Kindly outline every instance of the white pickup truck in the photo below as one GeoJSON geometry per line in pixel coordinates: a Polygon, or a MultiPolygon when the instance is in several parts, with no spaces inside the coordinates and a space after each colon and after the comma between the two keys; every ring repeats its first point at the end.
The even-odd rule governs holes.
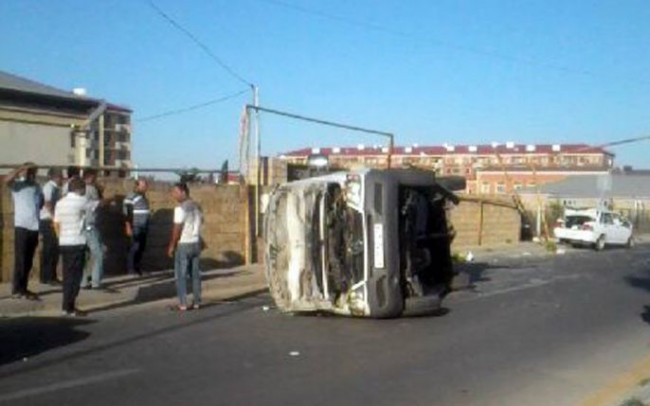
{"type": "Polygon", "coordinates": [[[553,231],[556,239],[561,243],[567,243],[573,245],[586,245],[591,246],[596,250],[600,251],[607,245],[624,245],[631,247],[635,244],[632,233],[633,229],[632,224],[617,213],[607,210],[593,209],[565,209],[564,217],[558,220],[553,231]]]}

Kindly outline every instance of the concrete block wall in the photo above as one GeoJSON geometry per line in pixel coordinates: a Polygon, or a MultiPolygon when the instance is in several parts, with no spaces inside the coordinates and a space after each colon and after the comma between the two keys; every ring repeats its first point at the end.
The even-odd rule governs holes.
{"type": "Polygon", "coordinates": [[[458,205],[451,210],[451,221],[457,234],[452,244],[452,249],[475,246],[496,246],[504,244],[514,244],[519,242],[521,226],[521,216],[515,205],[509,201],[478,197],[463,197],[458,205]]]}
{"type": "MultiPolygon", "coordinates": [[[[246,216],[248,205],[246,187],[235,185],[190,185],[190,195],[202,208],[204,215],[202,234],[206,248],[202,253],[201,265],[206,269],[239,265],[245,263],[246,253],[246,216]]],[[[173,225],[173,210],[176,204],[170,196],[170,185],[166,183],[152,183],[148,193],[152,214],[152,220],[145,253],[143,259],[143,267],[147,270],[171,269],[174,262],[165,254],[173,225]]],[[[107,215],[102,216],[105,220],[101,226],[103,234],[107,236],[106,241],[107,245],[112,244],[114,249],[108,248],[113,258],[108,262],[114,265],[110,272],[116,274],[124,271],[128,241],[123,231],[122,200],[131,187],[131,183],[125,184],[119,181],[107,186],[105,195],[112,196],[111,203],[105,209],[107,215]]]]}
{"type": "MultiPolygon", "coordinates": [[[[249,206],[248,187],[236,185],[190,185],[191,196],[201,205],[204,213],[204,221],[202,233],[207,248],[202,252],[201,266],[207,269],[239,265],[245,263],[250,239],[248,214],[249,206]]],[[[122,203],[125,196],[132,189],[133,181],[118,179],[102,182],[105,186],[104,195],[108,203],[99,209],[99,227],[107,249],[104,264],[106,275],[117,275],[126,273],[126,261],[129,243],[124,231],[124,218],[122,212],[122,203]]],[[[173,268],[173,261],[165,255],[173,222],[173,210],[175,204],[170,195],[170,183],[155,182],[150,185],[148,196],[153,213],[146,249],[143,259],[144,271],[152,271],[173,268]]],[[[14,259],[13,240],[13,206],[9,192],[1,188],[0,209],[2,224],[2,232],[0,236],[1,263],[0,282],[7,282],[11,280],[14,259]]],[[[36,277],[39,271],[38,260],[40,252],[37,251],[31,276],[36,277]]]]}
{"type": "Polygon", "coordinates": [[[276,158],[269,158],[269,174],[268,185],[272,185],[281,184],[287,182],[288,178],[288,169],[287,162],[283,160],[276,158]]]}

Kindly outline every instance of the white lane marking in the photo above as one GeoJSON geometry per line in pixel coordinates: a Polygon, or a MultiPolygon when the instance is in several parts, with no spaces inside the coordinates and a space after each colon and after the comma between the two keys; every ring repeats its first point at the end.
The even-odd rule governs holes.
{"type": "Polygon", "coordinates": [[[78,387],[81,386],[100,382],[125,376],[140,372],[140,369],[127,369],[125,370],[120,370],[83,378],[51,384],[37,388],[33,388],[11,393],[0,395],[0,402],[4,402],[32,396],[40,395],[51,392],[78,387]]]}

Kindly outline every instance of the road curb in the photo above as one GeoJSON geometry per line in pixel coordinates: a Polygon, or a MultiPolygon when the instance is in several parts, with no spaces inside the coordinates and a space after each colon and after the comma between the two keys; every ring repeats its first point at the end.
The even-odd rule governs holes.
{"type": "MultiPolygon", "coordinates": [[[[123,298],[118,300],[106,301],[100,303],[88,304],[83,306],[82,310],[92,314],[112,310],[120,307],[131,306],[157,306],[166,301],[174,300],[176,296],[161,296],[154,299],[145,300],[139,299],[137,297],[123,298]]],[[[218,289],[208,289],[203,292],[204,302],[221,301],[236,301],[256,296],[263,293],[267,292],[268,288],[265,286],[255,285],[246,288],[232,289],[236,292],[230,293],[226,293],[218,292],[218,289]]],[[[60,310],[50,308],[42,309],[8,313],[0,312],[0,317],[5,319],[21,317],[59,317],[61,314],[60,310]]]]}

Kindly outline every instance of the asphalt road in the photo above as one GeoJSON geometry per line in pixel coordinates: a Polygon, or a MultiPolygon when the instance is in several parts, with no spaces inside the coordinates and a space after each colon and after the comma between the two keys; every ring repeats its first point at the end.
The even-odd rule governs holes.
{"type": "Polygon", "coordinates": [[[290,316],[263,308],[271,303],[267,294],[230,303],[216,303],[196,312],[178,314],[154,305],[95,313],[84,319],[49,319],[29,318],[0,320],[0,405],[143,405],[166,404],[219,405],[567,405],[575,405],[650,354],[650,246],[639,246],[632,250],[614,249],[599,253],[583,250],[549,258],[516,257],[469,264],[473,289],[452,294],[445,303],[447,311],[434,317],[387,320],[369,320],[319,316],[290,316]]]}

